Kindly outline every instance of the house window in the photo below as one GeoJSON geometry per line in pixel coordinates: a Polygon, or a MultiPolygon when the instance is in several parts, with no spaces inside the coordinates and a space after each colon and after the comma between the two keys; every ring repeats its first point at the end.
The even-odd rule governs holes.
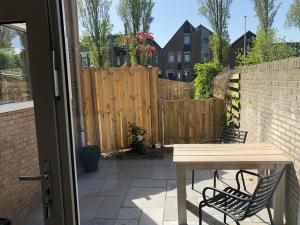
{"type": "Polygon", "coordinates": [[[82,56],[81,59],[81,66],[84,67],[89,67],[89,60],[88,53],[86,56],[82,56]]]}
{"type": "Polygon", "coordinates": [[[191,81],[191,71],[189,70],[184,70],[184,76],[186,81],[191,81]]]}
{"type": "Polygon", "coordinates": [[[175,79],[174,74],[175,73],[171,70],[168,70],[167,73],[167,78],[171,80],[174,80],[175,79]]]}
{"type": "Polygon", "coordinates": [[[208,44],[209,43],[209,39],[207,38],[203,38],[202,41],[203,44],[208,44]]]}
{"type": "Polygon", "coordinates": [[[191,53],[189,52],[185,52],[184,55],[184,61],[188,63],[189,62],[191,61],[191,53]]]}
{"type": "Polygon", "coordinates": [[[117,56],[117,63],[116,61],[118,67],[119,66],[121,65],[121,57],[119,56],[117,56]]]}
{"type": "Polygon", "coordinates": [[[181,78],[181,72],[179,70],[177,73],[177,79],[180,80],[181,78]]]}
{"type": "Polygon", "coordinates": [[[174,63],[175,61],[175,54],[173,53],[168,53],[168,62],[170,63],[174,63]]]}
{"type": "Polygon", "coordinates": [[[202,61],[204,62],[208,62],[210,59],[210,52],[208,51],[206,51],[202,53],[202,61]]]}
{"type": "Polygon", "coordinates": [[[156,53],[153,57],[154,64],[158,64],[158,55],[156,53]]]}
{"type": "Polygon", "coordinates": [[[181,52],[178,52],[177,55],[177,62],[180,63],[181,63],[182,59],[181,58],[181,52]]]}
{"type": "Polygon", "coordinates": [[[191,43],[191,38],[190,34],[184,34],[184,44],[186,45],[190,45],[191,43]]]}

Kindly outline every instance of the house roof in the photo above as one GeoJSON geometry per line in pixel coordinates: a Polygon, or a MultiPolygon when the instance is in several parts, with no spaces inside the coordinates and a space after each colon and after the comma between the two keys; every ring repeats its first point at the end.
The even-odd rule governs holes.
{"type": "Polygon", "coordinates": [[[185,26],[189,26],[191,27],[193,32],[196,30],[205,29],[211,33],[214,33],[207,28],[200,24],[199,26],[195,28],[188,20],[185,20],[185,21],[178,29],[169,40],[165,45],[164,48],[168,46],[168,45],[174,37],[180,30],[182,28],[185,26]]]}
{"type": "Polygon", "coordinates": [[[208,32],[212,34],[213,32],[201,24],[196,28],[197,30],[204,29],[208,31],[208,32]]]}
{"type": "MultiPolygon", "coordinates": [[[[235,45],[235,44],[243,39],[245,34],[242,35],[231,44],[231,46],[235,45]]],[[[257,35],[255,34],[249,30],[249,31],[246,32],[246,36],[248,37],[249,36],[254,37],[257,35]]]]}

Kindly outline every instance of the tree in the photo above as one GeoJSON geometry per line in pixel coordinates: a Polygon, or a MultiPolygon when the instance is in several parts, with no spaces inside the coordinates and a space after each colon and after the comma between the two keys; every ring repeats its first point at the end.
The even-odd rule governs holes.
{"type": "Polygon", "coordinates": [[[78,0],[80,18],[83,27],[86,34],[89,38],[87,38],[88,46],[90,50],[90,56],[92,64],[97,67],[104,67],[109,65],[109,37],[111,30],[112,26],[110,20],[109,12],[111,4],[111,0],[78,0]]]}
{"type": "Polygon", "coordinates": [[[12,46],[12,42],[13,38],[17,35],[16,34],[15,30],[12,29],[4,26],[0,26],[0,48],[11,48],[12,46]]]}
{"type": "Polygon", "coordinates": [[[210,41],[210,46],[212,47],[214,55],[214,60],[224,64],[226,63],[226,59],[224,57],[224,49],[228,48],[229,42],[228,25],[228,21],[230,17],[230,7],[233,0],[200,0],[200,6],[199,10],[200,14],[204,16],[208,21],[212,28],[215,34],[210,41]]]}
{"type": "Polygon", "coordinates": [[[257,34],[253,42],[252,46],[248,48],[248,53],[246,57],[244,56],[243,52],[238,52],[236,57],[238,65],[247,65],[256,64],[287,58],[296,55],[296,50],[291,46],[286,43],[284,39],[276,38],[276,31],[270,31],[267,33],[261,30],[257,34]]]}
{"type": "Polygon", "coordinates": [[[254,4],[254,8],[259,21],[259,30],[261,30],[267,33],[272,30],[273,22],[274,24],[274,19],[281,4],[282,3],[278,3],[277,5],[277,0],[252,0],[254,4]]]}
{"type": "Polygon", "coordinates": [[[257,16],[259,20],[259,25],[256,37],[254,40],[253,45],[248,48],[248,53],[245,57],[242,52],[238,52],[237,59],[238,65],[248,65],[262,63],[294,56],[296,52],[294,48],[286,43],[284,39],[281,39],[277,37],[276,31],[273,27],[274,19],[278,10],[280,6],[280,3],[277,3],[277,0],[253,0],[254,6],[257,16]]]}
{"type": "Polygon", "coordinates": [[[300,29],[300,0],[294,0],[290,7],[290,8],[287,15],[286,24],[290,27],[295,27],[299,29],[300,29]]]}
{"type": "Polygon", "coordinates": [[[153,22],[154,18],[153,16],[152,18],[152,11],[155,4],[152,0],[142,0],[142,31],[145,32],[150,32],[150,24],[153,22]]]}
{"type": "Polygon", "coordinates": [[[134,35],[139,32],[149,32],[151,23],[153,22],[152,11],[155,4],[153,0],[120,0],[120,2],[118,8],[118,13],[122,20],[124,25],[125,33],[128,34],[134,34],[134,35]]]}

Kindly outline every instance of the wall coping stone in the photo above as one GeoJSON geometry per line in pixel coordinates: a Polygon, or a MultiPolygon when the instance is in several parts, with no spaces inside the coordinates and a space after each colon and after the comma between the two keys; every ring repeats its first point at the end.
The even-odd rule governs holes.
{"type": "Polygon", "coordinates": [[[33,108],[34,106],[33,101],[26,101],[22,102],[12,103],[0,105],[0,113],[5,113],[15,111],[26,109],[33,108]]]}

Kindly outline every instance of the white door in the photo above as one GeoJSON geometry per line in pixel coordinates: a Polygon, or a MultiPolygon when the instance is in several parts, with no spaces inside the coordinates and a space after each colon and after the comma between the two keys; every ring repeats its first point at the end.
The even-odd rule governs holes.
{"type": "Polygon", "coordinates": [[[25,224],[38,225],[42,223],[46,225],[78,225],[78,216],[76,190],[76,181],[71,122],[71,108],[69,99],[68,80],[67,49],[65,45],[65,38],[61,0],[1,0],[0,7],[0,116],[2,126],[0,134],[0,164],[4,162],[6,166],[0,172],[0,218],[5,218],[13,221],[13,225],[21,225],[25,224]],[[27,221],[32,213],[41,213],[40,217],[36,216],[31,218],[41,218],[42,221],[27,221]],[[37,195],[37,190],[41,192],[37,195]]]}

